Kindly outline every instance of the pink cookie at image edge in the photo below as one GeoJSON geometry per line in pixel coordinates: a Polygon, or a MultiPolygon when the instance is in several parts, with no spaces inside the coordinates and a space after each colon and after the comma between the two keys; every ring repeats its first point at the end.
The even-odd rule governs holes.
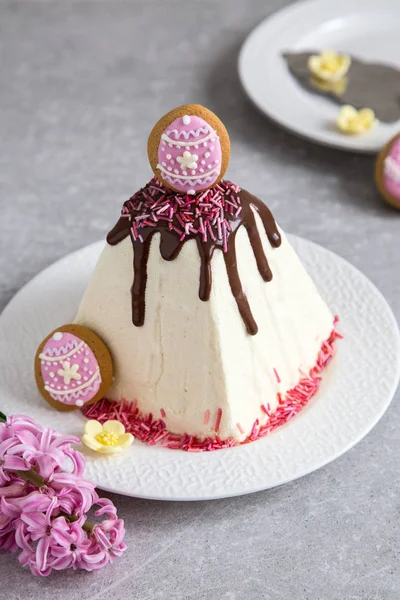
{"type": "Polygon", "coordinates": [[[400,136],[393,143],[383,163],[383,169],[382,184],[384,188],[390,195],[399,200],[400,200],[400,136]]]}

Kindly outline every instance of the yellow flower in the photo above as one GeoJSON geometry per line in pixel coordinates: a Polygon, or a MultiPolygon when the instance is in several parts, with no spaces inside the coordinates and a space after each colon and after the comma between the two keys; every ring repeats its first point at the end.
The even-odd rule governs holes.
{"type": "Polygon", "coordinates": [[[343,78],[347,73],[351,64],[351,59],[349,55],[345,54],[340,54],[332,50],[324,50],[318,55],[313,55],[308,58],[308,68],[316,77],[324,81],[337,81],[343,78]]]}
{"type": "Polygon", "coordinates": [[[339,129],[345,133],[355,135],[361,134],[373,128],[378,122],[372,109],[364,108],[358,110],[352,106],[348,105],[343,105],[340,110],[336,122],[339,129]]]}
{"type": "Polygon", "coordinates": [[[125,428],[118,420],[108,420],[103,425],[96,420],[88,420],[85,425],[82,440],[89,448],[100,453],[109,454],[117,453],[128,447],[132,444],[134,437],[129,433],[125,433],[125,428]]]}
{"type": "Polygon", "coordinates": [[[309,81],[314,87],[324,92],[329,92],[334,94],[337,96],[342,96],[346,92],[348,84],[348,78],[344,77],[336,81],[325,81],[314,76],[311,76],[309,81]]]}

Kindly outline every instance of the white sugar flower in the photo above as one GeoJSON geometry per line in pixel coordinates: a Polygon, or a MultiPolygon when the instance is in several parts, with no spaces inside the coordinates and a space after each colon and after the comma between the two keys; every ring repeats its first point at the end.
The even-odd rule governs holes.
{"type": "Polygon", "coordinates": [[[191,169],[196,169],[197,165],[198,155],[194,154],[192,154],[188,151],[184,151],[183,156],[181,157],[177,157],[177,160],[182,170],[191,169]]]}
{"type": "Polygon", "coordinates": [[[57,371],[58,375],[62,376],[65,384],[67,385],[70,383],[71,379],[76,380],[80,380],[82,376],[78,373],[79,369],[79,365],[75,364],[71,365],[69,361],[66,361],[62,363],[63,368],[57,371]]]}

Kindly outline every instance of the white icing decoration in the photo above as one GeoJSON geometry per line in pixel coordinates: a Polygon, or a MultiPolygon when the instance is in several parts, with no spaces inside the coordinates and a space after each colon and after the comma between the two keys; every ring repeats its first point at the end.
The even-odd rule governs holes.
{"type": "Polygon", "coordinates": [[[208,145],[207,142],[204,142],[203,145],[205,147],[209,146],[208,145]]]}
{"type": "Polygon", "coordinates": [[[215,159],[214,162],[215,164],[219,164],[219,160],[217,159],[215,159]]]}
{"type": "Polygon", "coordinates": [[[186,150],[190,150],[190,147],[188,146],[185,147],[186,150]]]}
{"type": "Polygon", "coordinates": [[[196,169],[197,167],[198,154],[192,154],[186,150],[183,154],[183,156],[181,156],[177,157],[177,161],[180,165],[182,171],[186,170],[187,168],[192,169],[196,169]]]}
{"type": "Polygon", "coordinates": [[[86,376],[84,376],[84,380],[87,381],[88,379],[88,377],[86,376]]]}
{"type": "Polygon", "coordinates": [[[202,173],[204,173],[204,169],[202,168],[201,168],[198,170],[202,173]]]}
{"type": "MultiPolygon", "coordinates": [[[[43,353],[39,355],[39,359],[48,361],[52,361],[54,365],[55,365],[59,364],[56,362],[60,360],[60,355],[56,356],[47,356],[47,355],[43,353]]],[[[77,352],[79,348],[83,346],[84,342],[80,342],[80,343],[64,355],[62,356],[63,360],[79,352],[77,352]]],[[[51,366],[51,362],[47,362],[47,365],[51,366]]],[[[86,353],[89,354],[89,352],[86,353]]]]}
{"type": "Polygon", "coordinates": [[[87,358],[85,358],[83,362],[86,364],[90,363],[89,362],[89,359],[87,358]]]}
{"type": "Polygon", "coordinates": [[[392,157],[388,156],[387,156],[384,162],[384,171],[386,175],[396,183],[400,183],[400,166],[392,157]]]}
{"type": "Polygon", "coordinates": [[[201,160],[201,164],[204,165],[206,164],[206,161],[205,160],[201,160]]]}
{"type": "MultiPolygon", "coordinates": [[[[176,175],[174,180],[175,182],[185,180],[188,185],[196,185],[198,182],[195,180],[199,177],[190,175],[191,176],[187,176],[183,173],[187,173],[185,172],[182,173],[184,174],[176,175]]],[[[205,174],[205,177],[209,177],[215,173],[219,173],[220,172],[220,168],[219,167],[215,167],[215,168],[205,174]]],[[[165,170],[162,166],[158,164],[157,169],[168,175],[169,175],[168,171],[165,170]]],[[[166,179],[171,183],[173,183],[172,179],[170,178],[166,179]]]]}
{"type": "Polygon", "coordinates": [[[162,164],[165,168],[166,164],[165,161],[164,163],[163,161],[162,164]]]}
{"type": "Polygon", "coordinates": [[[208,137],[210,137],[216,134],[216,132],[212,130],[210,126],[206,125],[205,127],[201,127],[196,130],[191,130],[187,132],[184,130],[172,129],[174,130],[167,130],[167,132],[161,136],[161,139],[167,139],[169,135],[175,134],[176,140],[183,136],[187,141],[190,136],[195,137],[199,137],[200,134],[209,134],[208,137]]]}
{"type": "Polygon", "coordinates": [[[189,125],[191,121],[191,120],[190,116],[186,115],[184,115],[182,120],[183,120],[184,125],[189,125]]]}
{"type": "Polygon", "coordinates": [[[213,151],[214,151],[214,146],[210,146],[210,150],[213,151]]]}
{"type": "Polygon", "coordinates": [[[77,400],[75,404],[77,404],[75,405],[79,407],[83,406],[84,402],[81,400],[77,400]]]}
{"type": "Polygon", "coordinates": [[[182,182],[180,176],[171,177],[165,174],[164,179],[174,186],[177,182],[183,185],[191,186],[189,185],[206,186],[215,181],[215,176],[204,176],[204,179],[201,179],[201,177],[192,177],[191,180],[185,181],[182,182]]]}
{"type": "Polygon", "coordinates": [[[190,195],[193,195],[197,192],[193,189],[189,189],[188,191],[187,189],[187,193],[190,195]]]}
{"type": "Polygon", "coordinates": [[[172,171],[172,167],[168,167],[168,171],[172,171]]]}
{"type": "Polygon", "coordinates": [[[207,152],[204,154],[205,158],[209,158],[210,156],[210,152],[207,152]]]}
{"type": "Polygon", "coordinates": [[[179,170],[178,169],[174,169],[174,173],[177,174],[179,174],[179,170]]]}
{"type": "MultiPolygon", "coordinates": [[[[204,142],[205,143],[210,139],[213,134],[211,133],[201,140],[189,142],[189,141],[184,142],[180,142],[168,137],[168,135],[166,134],[162,134],[161,139],[165,140],[168,142],[168,146],[172,148],[173,146],[177,146],[179,148],[185,146],[185,147],[190,146],[198,146],[200,142],[204,142]]],[[[172,133],[177,131],[178,130],[173,130],[173,132],[169,132],[167,133],[172,133]]]]}
{"type": "Polygon", "coordinates": [[[194,171],[193,169],[191,172],[192,175],[195,175],[196,173],[195,169],[194,171]]]}
{"type": "Polygon", "coordinates": [[[50,378],[54,378],[55,375],[54,372],[50,372],[49,374],[50,378]]]}
{"type": "MultiPolygon", "coordinates": [[[[97,369],[93,376],[90,380],[83,384],[77,387],[74,391],[74,393],[80,391],[78,390],[84,389],[92,383],[96,378],[99,373],[99,368],[97,368],[97,369]]],[[[62,391],[57,394],[59,395],[63,395],[68,394],[71,392],[69,391],[62,391]]],[[[61,390],[61,386],[57,386],[57,389],[61,390]]],[[[46,385],[44,389],[47,389],[46,385]]]]}
{"type": "Polygon", "coordinates": [[[172,157],[171,156],[171,155],[172,154],[167,154],[166,157],[169,161],[172,157]]]}
{"type": "Polygon", "coordinates": [[[61,340],[63,336],[62,332],[55,332],[53,335],[53,340],[55,341],[59,341],[61,340]]]}
{"type": "Polygon", "coordinates": [[[197,145],[199,144],[195,144],[194,147],[196,149],[198,149],[199,146],[197,145]]]}
{"type": "Polygon", "coordinates": [[[58,375],[62,376],[65,384],[69,384],[72,379],[77,380],[81,380],[81,375],[78,373],[79,369],[79,365],[77,364],[71,365],[69,361],[64,361],[62,365],[63,368],[57,371],[58,375]]]}

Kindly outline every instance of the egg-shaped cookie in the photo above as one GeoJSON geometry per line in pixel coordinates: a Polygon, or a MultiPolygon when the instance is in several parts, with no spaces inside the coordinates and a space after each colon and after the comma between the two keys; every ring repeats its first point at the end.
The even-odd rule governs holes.
{"type": "Polygon", "coordinates": [[[375,182],[380,193],[386,201],[396,209],[400,209],[400,132],[390,140],[379,153],[375,169],[375,182]]]}
{"type": "Polygon", "coordinates": [[[229,136],[224,125],[216,115],[201,105],[187,104],[172,110],[159,120],[150,134],[148,142],[148,155],[151,166],[156,177],[166,186],[172,190],[184,194],[193,195],[208,189],[216,184],[223,178],[229,162],[230,152],[230,143],[229,136]]]}
{"type": "Polygon", "coordinates": [[[95,402],[105,395],[112,383],[113,370],[111,356],[105,343],[93,332],[87,328],[80,325],[70,324],[57,328],[45,338],[37,350],[35,358],[35,374],[37,386],[43,398],[53,407],[61,411],[70,411],[95,402]]]}

